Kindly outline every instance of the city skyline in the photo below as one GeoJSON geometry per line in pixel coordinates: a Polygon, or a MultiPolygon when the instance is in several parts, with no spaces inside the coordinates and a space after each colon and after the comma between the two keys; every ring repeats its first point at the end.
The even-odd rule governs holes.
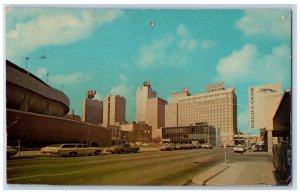
{"type": "MultiPolygon", "coordinates": [[[[291,87],[291,28],[290,11],[281,9],[264,10],[125,10],[38,8],[6,8],[6,58],[24,69],[27,65],[29,71],[33,73],[52,86],[63,91],[70,99],[70,109],[75,109],[75,114],[82,115],[82,100],[87,90],[93,89],[97,91],[96,98],[102,100],[108,95],[120,95],[126,97],[126,120],[135,120],[136,107],[135,94],[136,90],[146,80],[150,81],[153,89],[158,96],[170,102],[172,92],[179,92],[185,87],[189,87],[192,95],[204,93],[206,84],[224,80],[226,87],[234,86],[236,89],[237,103],[246,106],[248,102],[248,87],[273,83],[282,83],[282,91],[291,87]],[[59,25],[50,25],[54,23],[59,25]]],[[[247,129],[247,108],[238,105],[238,128],[247,129]]]]}

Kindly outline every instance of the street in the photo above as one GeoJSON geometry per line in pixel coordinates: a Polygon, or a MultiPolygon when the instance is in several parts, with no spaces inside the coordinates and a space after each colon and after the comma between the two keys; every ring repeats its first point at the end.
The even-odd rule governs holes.
{"type": "MultiPolygon", "coordinates": [[[[8,184],[39,184],[62,185],[123,185],[172,186],[189,185],[194,176],[210,168],[219,163],[224,162],[224,150],[216,148],[209,150],[187,150],[169,151],[163,152],[159,151],[153,152],[147,152],[132,154],[107,155],[69,158],[57,156],[42,156],[24,159],[11,159],[7,161],[7,180],[8,184]]],[[[232,148],[227,148],[227,160],[231,160],[232,158],[241,156],[241,154],[233,153],[232,148]]]]}

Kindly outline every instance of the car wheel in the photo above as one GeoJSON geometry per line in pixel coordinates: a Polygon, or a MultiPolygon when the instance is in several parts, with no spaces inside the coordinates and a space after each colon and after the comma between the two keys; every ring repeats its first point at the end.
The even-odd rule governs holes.
{"type": "Polygon", "coordinates": [[[118,154],[122,154],[123,152],[123,150],[119,150],[118,153],[118,154]]]}
{"type": "Polygon", "coordinates": [[[70,157],[74,157],[78,154],[75,152],[70,152],[69,155],[70,157]]]}
{"type": "Polygon", "coordinates": [[[95,153],[95,155],[100,155],[101,150],[100,152],[100,150],[96,150],[95,153]]]}

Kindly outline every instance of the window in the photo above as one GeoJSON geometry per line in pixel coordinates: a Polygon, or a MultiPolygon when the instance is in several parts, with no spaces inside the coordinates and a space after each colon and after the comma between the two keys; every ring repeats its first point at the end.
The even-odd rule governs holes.
{"type": "Polygon", "coordinates": [[[83,145],[81,144],[79,144],[75,147],[78,148],[82,148],[83,145]]]}
{"type": "Polygon", "coordinates": [[[61,147],[63,148],[75,148],[76,146],[76,144],[66,144],[61,147]]]}

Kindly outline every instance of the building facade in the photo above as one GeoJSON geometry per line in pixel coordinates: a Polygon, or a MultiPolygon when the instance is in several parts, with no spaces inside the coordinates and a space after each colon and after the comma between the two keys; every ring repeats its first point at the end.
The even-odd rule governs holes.
{"type": "Polygon", "coordinates": [[[167,127],[178,126],[178,101],[182,98],[186,98],[184,97],[190,96],[189,89],[190,88],[184,88],[183,91],[179,92],[176,92],[172,94],[172,98],[171,103],[167,104],[165,107],[165,126],[167,127]]]}
{"type": "Polygon", "coordinates": [[[215,127],[219,130],[222,141],[226,141],[227,145],[234,145],[234,136],[237,132],[237,98],[235,94],[235,87],[224,88],[224,84],[222,81],[221,83],[211,84],[206,87],[206,93],[194,95],[188,95],[180,97],[176,103],[172,103],[173,107],[166,108],[166,122],[167,126],[188,126],[198,122],[205,122],[215,127]],[[175,106],[177,105],[177,109],[175,106]]]}
{"type": "Polygon", "coordinates": [[[126,106],[126,101],[125,97],[119,96],[120,95],[110,96],[112,95],[108,96],[104,99],[103,114],[103,124],[104,126],[113,125],[118,125],[126,122],[125,118],[126,106]]]}
{"type": "Polygon", "coordinates": [[[97,125],[103,123],[103,102],[96,99],[86,98],[83,101],[82,121],[90,123],[97,124],[97,125]]]}
{"type": "Polygon", "coordinates": [[[129,123],[123,124],[121,126],[121,130],[125,132],[126,132],[126,140],[129,142],[134,142],[132,143],[139,142],[152,142],[152,127],[147,124],[143,123],[140,123],[133,122],[129,123]]]}
{"type": "Polygon", "coordinates": [[[103,146],[107,146],[111,145],[111,132],[107,129],[98,125],[84,122],[81,121],[79,116],[75,115],[73,110],[70,116],[66,114],[69,112],[69,99],[63,92],[51,87],[31,73],[6,60],[6,135],[7,145],[12,146],[18,146],[20,142],[23,147],[41,147],[57,143],[65,143],[78,142],[85,143],[89,142],[93,145],[103,146]]]}
{"type": "Polygon", "coordinates": [[[138,88],[136,92],[136,122],[146,122],[147,111],[148,103],[148,99],[156,97],[157,93],[156,92],[152,90],[150,82],[146,81],[143,84],[143,86],[138,88]]]}
{"type": "Polygon", "coordinates": [[[220,138],[218,129],[213,126],[209,125],[206,123],[199,123],[199,124],[191,126],[166,127],[162,128],[162,139],[169,140],[170,143],[181,144],[201,143],[206,143],[210,144],[214,146],[218,146],[220,143],[220,138]]]}
{"type": "Polygon", "coordinates": [[[277,138],[273,138],[273,117],[280,103],[282,98],[281,87],[281,83],[274,83],[274,84],[255,86],[249,88],[248,90],[249,110],[248,115],[249,113],[249,128],[258,128],[265,132],[264,142],[267,147],[268,154],[272,155],[273,144],[277,144],[277,138]]]}
{"type": "Polygon", "coordinates": [[[270,114],[266,114],[266,112],[274,112],[277,107],[278,106],[271,105],[273,106],[266,106],[267,103],[277,103],[274,101],[278,101],[279,98],[280,100],[281,92],[281,85],[280,83],[277,83],[273,84],[257,86],[250,87],[248,90],[248,97],[249,103],[248,107],[249,121],[249,128],[265,128],[266,126],[266,121],[267,121],[270,114]],[[266,100],[268,96],[269,100],[266,100]]]}
{"type": "Polygon", "coordinates": [[[165,126],[165,106],[167,103],[167,101],[161,98],[155,97],[156,98],[152,98],[148,99],[147,103],[146,118],[146,123],[151,126],[152,126],[152,129],[157,129],[165,126]]]}

